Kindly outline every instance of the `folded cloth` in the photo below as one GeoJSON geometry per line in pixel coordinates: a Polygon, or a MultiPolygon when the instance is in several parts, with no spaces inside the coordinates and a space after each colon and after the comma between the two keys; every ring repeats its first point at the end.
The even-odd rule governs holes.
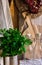
{"type": "Polygon", "coordinates": [[[28,11],[28,5],[24,3],[22,2],[24,1],[18,0],[14,0],[15,4],[19,11],[19,12],[23,13],[21,12],[24,12],[28,11]]]}

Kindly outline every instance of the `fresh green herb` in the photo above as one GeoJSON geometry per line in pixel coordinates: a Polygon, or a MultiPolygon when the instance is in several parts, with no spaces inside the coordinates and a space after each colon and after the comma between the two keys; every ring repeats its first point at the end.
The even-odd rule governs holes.
{"type": "Polygon", "coordinates": [[[26,38],[26,37],[21,35],[20,31],[16,29],[12,29],[10,27],[7,31],[7,29],[0,29],[0,34],[4,36],[2,37],[0,37],[0,50],[2,50],[2,52],[0,56],[13,56],[21,54],[24,52],[25,52],[25,45],[29,45],[33,43],[32,42],[31,40],[26,38]]]}

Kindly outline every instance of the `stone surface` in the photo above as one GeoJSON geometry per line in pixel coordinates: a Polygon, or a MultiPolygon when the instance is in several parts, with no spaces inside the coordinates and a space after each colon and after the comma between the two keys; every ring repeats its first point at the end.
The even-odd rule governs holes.
{"type": "Polygon", "coordinates": [[[42,59],[35,59],[33,60],[20,60],[20,65],[42,65],[42,59]]]}

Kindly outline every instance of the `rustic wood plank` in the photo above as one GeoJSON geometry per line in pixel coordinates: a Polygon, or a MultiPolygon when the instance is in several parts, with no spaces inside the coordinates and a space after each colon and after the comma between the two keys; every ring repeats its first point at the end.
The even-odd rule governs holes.
{"type": "Polygon", "coordinates": [[[5,65],[10,65],[10,57],[5,57],[5,65]]]}
{"type": "Polygon", "coordinates": [[[0,57],[0,65],[4,65],[3,57],[0,57]]]}

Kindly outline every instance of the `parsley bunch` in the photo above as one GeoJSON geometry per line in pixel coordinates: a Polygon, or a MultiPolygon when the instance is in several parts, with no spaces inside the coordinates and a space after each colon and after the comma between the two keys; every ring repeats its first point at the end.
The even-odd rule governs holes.
{"type": "Polygon", "coordinates": [[[4,35],[1,37],[0,38],[0,50],[2,50],[2,54],[1,52],[0,56],[5,56],[3,57],[8,56],[13,56],[21,54],[24,52],[25,52],[25,45],[29,45],[33,42],[31,40],[26,38],[26,37],[21,35],[20,31],[16,29],[11,29],[10,27],[7,31],[7,29],[0,29],[0,35],[4,35]]]}

